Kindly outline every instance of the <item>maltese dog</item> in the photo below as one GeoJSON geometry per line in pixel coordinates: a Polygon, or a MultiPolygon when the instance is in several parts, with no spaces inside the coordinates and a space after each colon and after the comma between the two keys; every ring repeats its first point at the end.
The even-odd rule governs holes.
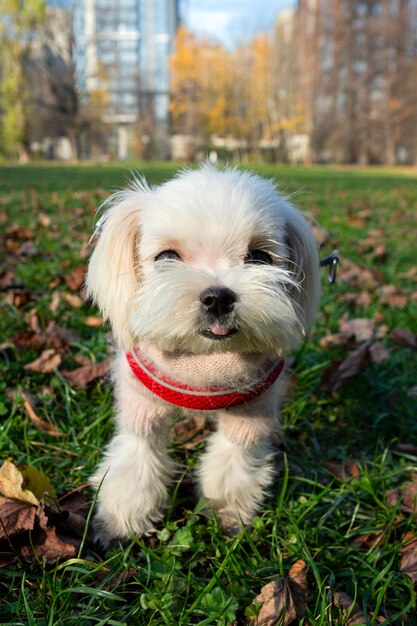
{"type": "Polygon", "coordinates": [[[191,410],[206,410],[217,426],[208,441],[197,472],[202,496],[207,499],[225,527],[236,530],[249,522],[260,506],[274,473],[269,434],[276,428],[284,386],[283,377],[284,357],[301,341],[315,315],[319,298],[319,259],[311,228],[299,211],[280,195],[271,182],[239,169],[217,169],[207,163],[194,171],[185,170],[161,186],[151,187],[142,179],[135,180],[129,189],[116,193],[107,201],[97,229],[98,239],[87,273],[87,290],[111,325],[119,350],[113,366],[117,430],[91,482],[99,491],[94,526],[96,538],[102,545],[152,531],[168,501],[168,488],[177,470],[166,449],[169,414],[178,406],[191,410]]]}

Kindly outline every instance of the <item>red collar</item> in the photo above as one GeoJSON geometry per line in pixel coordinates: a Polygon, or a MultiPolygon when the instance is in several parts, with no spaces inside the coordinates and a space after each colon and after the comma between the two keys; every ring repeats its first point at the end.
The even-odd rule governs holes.
{"type": "Polygon", "coordinates": [[[133,373],[145,387],[164,400],[172,404],[185,408],[204,410],[212,410],[231,407],[244,403],[256,398],[269,389],[281,373],[285,363],[284,359],[269,360],[259,372],[259,376],[255,385],[235,388],[218,387],[205,389],[191,386],[169,379],[158,371],[153,364],[146,359],[140,352],[138,348],[134,348],[131,352],[125,354],[133,373]]]}

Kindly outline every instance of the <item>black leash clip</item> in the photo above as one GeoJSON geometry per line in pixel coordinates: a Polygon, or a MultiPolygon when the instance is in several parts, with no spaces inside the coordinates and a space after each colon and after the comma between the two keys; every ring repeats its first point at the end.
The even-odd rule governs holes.
{"type": "Polygon", "coordinates": [[[328,275],[328,280],[329,284],[333,284],[336,280],[337,269],[337,265],[339,261],[339,256],[338,258],[336,249],[332,254],[320,260],[320,267],[324,267],[329,266],[328,275]]]}

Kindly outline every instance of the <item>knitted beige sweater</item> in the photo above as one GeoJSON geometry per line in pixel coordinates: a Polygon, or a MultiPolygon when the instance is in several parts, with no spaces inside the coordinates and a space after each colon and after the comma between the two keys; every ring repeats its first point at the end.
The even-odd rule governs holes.
{"type": "MultiPolygon", "coordinates": [[[[254,385],[258,382],[259,372],[272,355],[266,354],[222,352],[205,355],[161,352],[155,345],[140,343],[140,350],[147,360],[151,361],[160,374],[172,380],[196,387],[233,387],[254,385]]],[[[174,411],[175,407],[152,393],[135,377],[128,364],[124,353],[120,353],[114,367],[118,428],[144,434],[150,434],[166,426],[168,415],[174,411]]],[[[238,406],[209,412],[218,423],[218,427],[225,431],[234,439],[245,444],[250,444],[266,434],[275,427],[279,409],[279,399],[283,389],[283,375],[260,397],[238,406]]]]}

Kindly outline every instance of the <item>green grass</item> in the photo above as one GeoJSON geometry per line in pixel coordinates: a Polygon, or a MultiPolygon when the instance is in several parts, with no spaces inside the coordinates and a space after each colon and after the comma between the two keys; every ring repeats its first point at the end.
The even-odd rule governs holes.
{"type": "MultiPolygon", "coordinates": [[[[331,603],[332,591],[345,591],[360,604],[369,623],[417,625],[416,597],[411,579],[400,573],[400,547],[405,531],[417,531],[415,518],[387,504],[386,491],[400,485],[417,466],[417,456],[396,451],[397,443],[417,443],[416,398],[406,394],[417,382],[417,353],[388,341],[389,330],[400,326],[416,331],[417,305],[415,281],[402,275],[416,265],[417,176],[393,171],[267,166],[255,170],[280,181],[283,194],[296,194],[293,201],[312,214],[330,235],[323,254],[337,246],[342,258],[378,272],[379,285],[395,284],[409,299],[403,308],[384,304],[379,287],[370,290],[370,304],[365,307],[342,299],[347,294],[366,290],[366,283],[355,288],[343,282],[327,287],[324,269],[322,308],[310,337],[295,356],[296,386],[282,414],[285,453],[278,453],[278,475],[263,512],[255,519],[253,527],[232,540],[224,537],[215,520],[206,517],[186,480],[173,493],[170,508],[158,535],[151,541],[134,540],[126,549],[116,549],[102,556],[87,548],[78,558],[52,565],[15,565],[0,569],[0,624],[81,626],[105,624],[246,624],[245,611],[264,584],[286,573],[297,558],[307,561],[309,592],[305,624],[325,625],[346,623],[331,603]],[[330,332],[337,332],[340,317],[347,312],[350,317],[372,317],[388,331],[383,340],[390,350],[390,358],[378,365],[370,365],[337,393],[331,394],[319,390],[321,373],[334,359],[343,358],[347,350],[339,347],[321,348],[318,340],[330,332]],[[360,475],[345,482],[336,478],[325,468],[325,461],[356,459],[360,475]],[[360,245],[371,229],[381,229],[387,255],[373,259],[360,245]],[[355,548],[354,537],[382,531],[386,541],[355,548]],[[363,210],[371,211],[361,223],[354,217],[363,210]],[[125,581],[120,574],[135,569],[125,581]]],[[[75,331],[79,337],[64,356],[61,369],[76,368],[75,356],[82,354],[98,361],[108,356],[106,329],[86,326],[81,319],[95,313],[86,305],[76,309],[63,302],[54,313],[49,309],[54,290],[68,291],[61,277],[84,261],[79,258],[92,232],[95,208],[108,193],[124,185],[135,165],[77,166],[40,165],[0,167],[0,210],[3,214],[2,230],[16,223],[33,231],[35,254],[25,257],[9,248],[3,264],[14,267],[15,280],[22,282],[32,298],[20,308],[6,302],[0,310],[0,345],[27,326],[23,316],[35,308],[44,328],[50,320],[75,331]],[[40,212],[51,218],[47,228],[37,219],[40,212]]],[[[73,390],[60,374],[34,374],[22,367],[38,355],[37,351],[2,346],[0,353],[0,456],[33,465],[46,474],[60,493],[86,483],[112,430],[111,390],[106,380],[82,390],[73,390]],[[37,398],[36,411],[41,418],[51,420],[64,435],[58,440],[37,430],[28,419],[21,402],[6,392],[22,388],[37,398]]],[[[191,476],[203,444],[192,451],[173,445],[173,456],[184,465],[184,479],[191,476]]],[[[170,177],[176,168],[165,163],[138,166],[152,184],[170,177]]]]}

